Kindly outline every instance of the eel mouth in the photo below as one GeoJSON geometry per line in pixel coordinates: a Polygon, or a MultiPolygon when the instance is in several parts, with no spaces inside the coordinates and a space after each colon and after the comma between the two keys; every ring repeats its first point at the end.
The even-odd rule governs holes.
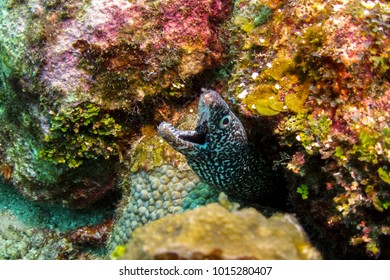
{"type": "Polygon", "coordinates": [[[200,98],[198,112],[198,117],[197,124],[195,130],[181,130],[176,128],[172,125],[166,122],[161,123],[158,128],[159,134],[174,148],[181,151],[188,150],[192,150],[197,147],[206,145],[208,140],[209,126],[209,103],[206,96],[206,101],[205,98],[206,94],[202,94],[200,98]]]}
{"type": "Polygon", "coordinates": [[[206,144],[207,135],[207,131],[198,133],[196,130],[194,131],[181,131],[181,133],[179,133],[178,137],[185,142],[187,142],[195,144],[202,145],[206,144]]]}

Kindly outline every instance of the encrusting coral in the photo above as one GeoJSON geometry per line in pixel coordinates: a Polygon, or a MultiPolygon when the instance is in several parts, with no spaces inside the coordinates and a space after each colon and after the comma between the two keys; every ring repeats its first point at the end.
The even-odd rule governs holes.
{"type": "Polygon", "coordinates": [[[320,254],[308,241],[306,235],[293,216],[276,214],[268,219],[251,207],[231,212],[219,205],[214,203],[180,214],[171,215],[136,229],[131,240],[126,246],[121,259],[320,259],[320,254]]]}
{"type": "Polygon", "coordinates": [[[311,230],[326,240],[332,240],[325,246],[330,257],[344,254],[350,258],[389,257],[388,246],[389,224],[388,215],[390,202],[389,181],[389,100],[390,96],[389,65],[390,6],[382,1],[309,1],[236,1],[231,28],[236,34],[230,38],[235,52],[234,65],[229,82],[229,97],[239,104],[246,116],[261,116],[273,123],[274,133],[282,147],[286,147],[290,158],[285,167],[297,175],[291,182],[290,188],[295,207],[311,230]],[[256,26],[253,15],[262,10],[265,5],[273,11],[261,24],[256,26]],[[334,237],[335,229],[339,234],[334,237]]]}

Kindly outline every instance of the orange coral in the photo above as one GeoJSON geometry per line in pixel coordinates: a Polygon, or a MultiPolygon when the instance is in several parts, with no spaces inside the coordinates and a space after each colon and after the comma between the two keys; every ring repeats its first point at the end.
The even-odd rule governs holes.
{"type": "Polygon", "coordinates": [[[13,169],[13,167],[6,164],[2,164],[0,167],[0,176],[3,177],[6,182],[8,182],[10,179],[12,175],[13,169]]]}

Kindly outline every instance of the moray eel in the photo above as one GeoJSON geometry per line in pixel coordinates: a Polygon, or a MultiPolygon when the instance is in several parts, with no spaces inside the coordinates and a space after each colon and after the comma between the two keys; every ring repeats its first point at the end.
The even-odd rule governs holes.
{"type": "Polygon", "coordinates": [[[159,134],[176,150],[185,156],[188,164],[199,177],[207,183],[214,186],[219,190],[224,192],[231,198],[241,201],[257,202],[267,198],[267,196],[272,190],[272,181],[269,168],[259,154],[255,151],[254,146],[250,144],[245,130],[242,124],[218,93],[214,91],[202,89],[203,92],[200,98],[198,110],[198,118],[195,130],[187,131],[178,129],[166,122],[162,122],[158,128],[159,134]]]}

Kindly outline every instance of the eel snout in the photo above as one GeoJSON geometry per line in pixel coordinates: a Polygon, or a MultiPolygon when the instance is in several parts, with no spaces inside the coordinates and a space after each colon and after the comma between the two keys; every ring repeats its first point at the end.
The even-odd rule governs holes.
{"type": "Polygon", "coordinates": [[[193,150],[197,146],[204,145],[206,141],[207,131],[203,129],[187,130],[181,130],[176,128],[171,124],[166,122],[162,122],[158,127],[158,131],[165,141],[169,143],[173,148],[183,153],[187,150],[193,150]]]}
{"type": "Polygon", "coordinates": [[[187,150],[193,150],[199,148],[205,147],[208,140],[209,128],[210,108],[218,102],[218,95],[212,91],[204,90],[200,97],[198,111],[198,117],[197,124],[195,130],[182,130],[175,128],[171,123],[163,122],[159,125],[158,130],[159,134],[175,149],[183,153],[187,150]]]}

